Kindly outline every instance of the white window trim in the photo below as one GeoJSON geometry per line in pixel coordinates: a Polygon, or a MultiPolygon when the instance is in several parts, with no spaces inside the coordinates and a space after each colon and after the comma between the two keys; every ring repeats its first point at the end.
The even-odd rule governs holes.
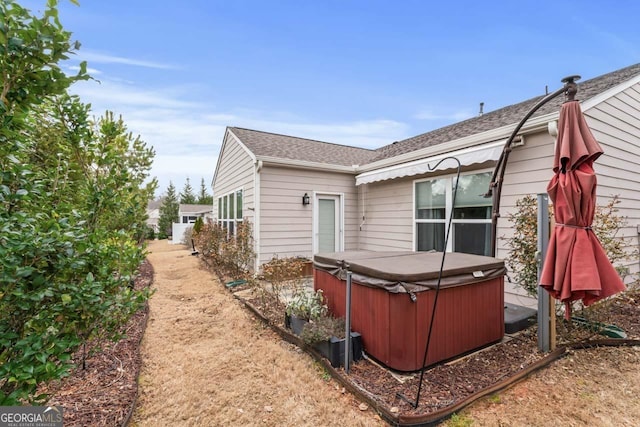
{"type": "Polygon", "coordinates": [[[318,253],[318,248],[319,244],[318,237],[318,231],[319,209],[317,201],[319,197],[325,196],[336,197],[338,198],[339,219],[338,230],[339,234],[338,243],[339,246],[338,251],[343,251],[345,247],[344,244],[344,193],[338,192],[327,192],[313,191],[313,198],[312,231],[313,252],[314,254],[318,253]]]}
{"type": "MultiPolygon", "coordinates": [[[[457,176],[457,172],[452,174],[439,175],[413,180],[412,186],[412,228],[413,250],[418,251],[417,226],[418,223],[444,223],[445,227],[445,239],[450,216],[453,214],[453,179],[457,176]],[[445,178],[446,182],[445,207],[445,220],[423,219],[416,218],[416,187],[418,183],[436,180],[445,178]]],[[[453,224],[459,223],[470,224],[491,224],[491,219],[454,219],[451,220],[452,226],[445,250],[448,252],[453,252],[454,233],[453,224]]],[[[461,172],[460,176],[479,174],[489,172],[493,172],[493,169],[479,169],[474,171],[461,172]]]]}
{"type": "MultiPolygon", "coordinates": [[[[234,217],[233,219],[225,217],[226,218],[220,218],[218,214],[216,220],[220,227],[224,223],[234,222],[234,235],[237,228],[238,223],[242,223],[244,219],[245,201],[245,195],[244,188],[242,187],[235,190],[227,192],[222,195],[217,197],[216,202],[218,206],[216,206],[216,214],[220,213],[219,212],[219,207],[222,202],[222,210],[224,211],[224,204],[223,199],[228,196],[232,194],[234,195],[234,207],[228,206],[228,210],[232,209],[234,213],[234,217]],[[242,192],[243,214],[241,218],[237,218],[237,193],[242,192]]],[[[227,212],[223,212],[223,216],[228,216],[228,211],[227,212]]],[[[229,227],[227,225],[226,229],[229,237],[229,227]]]]}

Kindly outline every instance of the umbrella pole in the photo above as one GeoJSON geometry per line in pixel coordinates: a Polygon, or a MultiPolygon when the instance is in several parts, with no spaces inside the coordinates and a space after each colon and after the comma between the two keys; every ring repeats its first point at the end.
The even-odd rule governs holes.
{"type": "Polygon", "coordinates": [[[492,225],[491,256],[496,257],[497,241],[497,221],[500,216],[499,210],[500,206],[500,199],[505,170],[509,155],[512,149],[511,146],[518,133],[527,120],[541,107],[551,100],[564,93],[568,99],[573,99],[577,91],[577,85],[575,81],[580,79],[580,76],[574,75],[562,79],[564,86],[552,93],[547,95],[534,105],[531,109],[521,120],[514,129],[508,139],[498,160],[492,176],[488,191],[484,196],[487,197],[493,197],[492,210],[492,225]]]}
{"type": "MultiPolygon", "coordinates": [[[[552,310],[553,305],[553,299],[549,293],[538,287],[538,312],[537,316],[538,326],[538,349],[543,352],[548,352],[555,348],[555,310],[552,310]]],[[[546,193],[537,194],[537,263],[538,264],[537,275],[538,283],[541,274],[549,242],[549,224],[548,197],[546,193]]]]}
{"type": "MultiPolygon", "coordinates": [[[[442,255],[435,292],[427,336],[418,388],[416,395],[415,401],[411,401],[407,397],[400,393],[396,393],[396,397],[400,398],[411,405],[414,409],[418,407],[421,393],[429,348],[431,339],[435,316],[441,285],[442,276],[444,268],[445,258],[447,251],[447,247],[450,235],[453,213],[453,211],[448,219],[444,243],[444,249],[442,255]]],[[[428,166],[431,171],[435,170],[442,163],[447,160],[455,160],[457,163],[457,171],[455,185],[453,192],[452,208],[456,207],[456,199],[461,169],[461,162],[455,157],[448,157],[441,159],[434,167],[428,166]]]]}

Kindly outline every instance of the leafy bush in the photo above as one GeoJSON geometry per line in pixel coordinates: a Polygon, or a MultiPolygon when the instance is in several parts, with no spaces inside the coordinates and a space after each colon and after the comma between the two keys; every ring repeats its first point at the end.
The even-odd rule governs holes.
{"type": "Polygon", "coordinates": [[[106,339],[117,339],[122,333],[121,326],[144,302],[147,293],[133,290],[130,285],[144,256],[143,240],[146,228],[146,206],[156,187],[155,179],[145,185],[155,152],[129,133],[123,121],[109,112],[95,121],[89,120],[89,107],[66,93],[72,82],[87,79],[86,64],[82,63],[78,75],[68,77],[58,64],[76,50],[59,21],[55,2],[48,2],[42,17],[35,16],[14,1],[0,2],[4,43],[0,44],[0,71],[3,78],[3,89],[0,101],[0,279],[0,406],[46,401],[47,396],[34,395],[39,383],[64,377],[71,367],[71,356],[81,345],[106,339]]]}
{"type": "Polygon", "coordinates": [[[287,303],[285,311],[287,315],[293,315],[301,319],[308,320],[316,320],[322,317],[326,317],[328,312],[328,308],[324,300],[323,290],[318,290],[314,292],[306,290],[304,290],[292,296],[294,297],[287,303]]]}
{"type": "Polygon", "coordinates": [[[235,232],[235,236],[228,237],[227,229],[222,227],[216,223],[208,222],[202,226],[200,232],[194,235],[194,242],[206,264],[221,276],[247,280],[252,278],[253,265],[255,260],[254,244],[251,223],[247,221],[238,222],[235,232]]]}
{"type": "Polygon", "coordinates": [[[156,234],[154,230],[151,226],[147,226],[146,228],[145,235],[145,239],[148,240],[154,240],[156,236],[156,234]]]}
{"type": "MultiPolygon", "coordinates": [[[[537,199],[530,194],[516,201],[516,210],[507,217],[513,223],[514,233],[511,238],[504,238],[510,250],[506,263],[514,274],[516,284],[524,289],[530,295],[536,298],[538,289],[537,274],[537,199]]],[[[615,264],[630,259],[638,258],[638,249],[625,250],[626,240],[617,236],[620,229],[627,225],[626,217],[619,216],[617,206],[620,202],[619,197],[615,194],[605,206],[597,205],[592,226],[594,232],[600,241],[610,261],[615,264]]],[[[623,277],[629,271],[623,266],[619,265],[615,267],[623,277]]],[[[553,218],[553,209],[550,205],[549,217],[553,218]]]]}
{"type": "Polygon", "coordinates": [[[536,258],[537,248],[537,200],[533,195],[528,195],[523,198],[516,201],[516,211],[510,214],[508,218],[513,224],[513,237],[505,239],[508,247],[511,249],[506,260],[506,264],[514,274],[515,283],[526,291],[528,295],[536,297],[538,288],[537,275],[537,262],[536,258]]]}
{"type": "Polygon", "coordinates": [[[236,224],[235,235],[223,241],[221,245],[222,266],[225,275],[233,279],[249,279],[252,275],[255,258],[254,245],[251,222],[247,221],[243,221],[236,224]]]}
{"type": "Polygon", "coordinates": [[[215,270],[219,270],[223,264],[222,257],[222,243],[227,239],[227,231],[215,223],[208,221],[194,237],[195,244],[199,251],[202,259],[204,260],[209,267],[215,270]]]}
{"type": "Polygon", "coordinates": [[[203,219],[202,217],[198,217],[195,222],[193,226],[193,231],[195,234],[199,233],[204,225],[203,219]]]}

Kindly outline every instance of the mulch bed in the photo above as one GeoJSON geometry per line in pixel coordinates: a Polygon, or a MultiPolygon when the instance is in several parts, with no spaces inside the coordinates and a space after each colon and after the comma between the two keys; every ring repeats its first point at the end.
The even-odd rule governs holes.
{"type": "MultiPolygon", "coordinates": [[[[538,350],[536,325],[524,331],[508,336],[499,343],[446,362],[437,364],[425,370],[418,406],[414,407],[420,381],[420,371],[411,374],[394,372],[371,358],[353,364],[347,376],[342,368],[334,372],[342,382],[349,384],[377,408],[389,415],[387,419],[401,424],[404,419],[409,425],[411,420],[427,419],[432,415],[445,412],[447,408],[460,408],[486,392],[493,392],[497,387],[540,367],[556,359],[538,350]]],[[[626,331],[629,339],[640,340],[640,291],[623,293],[605,303],[606,323],[616,325],[626,331]]],[[[582,328],[573,328],[567,333],[565,324],[561,323],[559,329],[565,329],[565,335],[558,338],[559,344],[568,344],[567,338],[571,339],[571,347],[590,346],[603,337],[582,328]]],[[[258,311],[273,326],[282,331],[284,326],[280,312],[275,316],[263,297],[243,299],[252,309],[258,311]]]]}
{"type": "MultiPolygon", "coordinates": [[[[353,390],[357,390],[377,407],[400,418],[421,417],[457,405],[473,396],[521,373],[547,356],[538,351],[536,331],[535,326],[497,344],[448,362],[439,364],[425,371],[419,403],[416,409],[398,395],[403,395],[408,401],[414,401],[418,390],[420,373],[409,374],[392,372],[370,359],[354,363],[348,376],[340,369],[336,371],[341,381],[350,383],[353,390]]],[[[67,378],[43,390],[54,395],[48,404],[64,406],[64,426],[106,426],[127,425],[135,404],[137,393],[137,379],[141,363],[139,348],[146,324],[148,307],[133,317],[128,325],[126,338],[105,347],[104,351],[89,358],[86,370],[77,369],[67,378]]],[[[607,310],[607,323],[615,324],[625,330],[631,339],[640,339],[640,292],[635,291],[620,295],[609,302],[607,310]]],[[[145,262],[136,281],[136,286],[149,286],[153,279],[153,269],[149,263],[145,262]]],[[[268,322],[283,331],[283,316],[281,312],[270,311],[268,307],[262,307],[268,322]]],[[[253,309],[261,310],[260,303],[264,299],[252,299],[253,309]]],[[[582,339],[598,338],[591,333],[585,333],[582,339]]],[[[236,293],[244,286],[231,290],[236,293]]]]}
{"type": "MultiPolygon", "coordinates": [[[[101,351],[86,358],[86,369],[82,369],[82,356],[81,351],[74,355],[74,362],[78,365],[67,378],[43,386],[40,392],[53,395],[47,404],[63,406],[63,421],[65,427],[80,426],[116,426],[127,425],[136,401],[138,390],[137,381],[141,365],[140,345],[146,326],[148,315],[148,305],[137,312],[124,327],[125,337],[119,341],[104,343],[101,351]]],[[[153,266],[146,260],[142,265],[134,285],[137,290],[150,286],[153,280],[153,266]]]]}

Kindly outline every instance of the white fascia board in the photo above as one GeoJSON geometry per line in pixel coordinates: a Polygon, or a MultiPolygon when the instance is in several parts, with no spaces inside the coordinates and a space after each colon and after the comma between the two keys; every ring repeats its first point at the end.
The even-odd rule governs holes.
{"type": "Polygon", "coordinates": [[[320,170],[334,172],[350,173],[353,174],[357,173],[357,168],[353,166],[347,166],[313,162],[289,159],[267,156],[258,156],[258,160],[262,161],[264,165],[272,165],[289,167],[320,170]]]}
{"type": "MultiPolygon", "coordinates": [[[[593,97],[588,99],[581,103],[581,107],[583,112],[591,108],[620,93],[636,84],[640,83],[640,75],[638,75],[627,81],[613,87],[593,97]]],[[[579,99],[580,92],[578,92],[577,96],[579,99]]]]}

